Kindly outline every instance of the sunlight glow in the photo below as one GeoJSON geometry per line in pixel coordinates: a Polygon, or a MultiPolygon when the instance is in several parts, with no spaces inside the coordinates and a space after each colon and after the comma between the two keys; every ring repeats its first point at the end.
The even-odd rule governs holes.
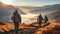
{"type": "Polygon", "coordinates": [[[12,0],[2,0],[0,1],[6,4],[10,4],[8,5],[12,4],[12,0]]]}

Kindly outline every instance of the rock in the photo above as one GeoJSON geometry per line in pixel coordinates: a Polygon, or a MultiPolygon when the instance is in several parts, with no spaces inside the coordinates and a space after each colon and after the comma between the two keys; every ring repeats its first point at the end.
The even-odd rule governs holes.
{"type": "Polygon", "coordinates": [[[0,25],[7,25],[3,22],[0,22],[0,25]]]}

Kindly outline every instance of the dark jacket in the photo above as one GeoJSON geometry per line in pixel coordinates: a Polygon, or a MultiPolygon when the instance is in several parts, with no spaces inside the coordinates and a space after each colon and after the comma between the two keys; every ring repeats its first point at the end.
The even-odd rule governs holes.
{"type": "Polygon", "coordinates": [[[37,19],[37,22],[40,23],[41,23],[43,19],[41,15],[39,15],[37,19]]]}
{"type": "Polygon", "coordinates": [[[20,22],[21,24],[21,17],[18,13],[17,15],[13,15],[11,18],[12,21],[13,19],[13,22],[20,22]]]}
{"type": "Polygon", "coordinates": [[[45,19],[45,23],[46,22],[48,21],[48,17],[46,15],[44,19],[45,19]]]}

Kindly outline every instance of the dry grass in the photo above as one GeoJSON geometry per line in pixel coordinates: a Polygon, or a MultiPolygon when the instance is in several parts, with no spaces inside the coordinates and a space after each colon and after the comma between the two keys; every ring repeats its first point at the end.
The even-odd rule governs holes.
{"type": "MultiPolygon", "coordinates": [[[[32,27],[31,24],[27,25],[29,24],[20,24],[19,26],[19,30],[20,28],[27,32],[27,31],[32,32],[33,32],[33,34],[59,34],[60,30],[60,23],[51,23],[51,24],[42,28],[37,28],[36,30],[36,27],[32,27]],[[24,29],[25,29],[26,30],[24,30],[24,29]],[[56,33],[54,33],[54,32],[55,32],[56,33]]],[[[5,25],[0,25],[0,32],[11,31],[9,30],[14,30],[14,24],[12,23],[5,23],[5,25]]],[[[35,21],[32,25],[37,26],[38,26],[38,25],[35,21]]]]}

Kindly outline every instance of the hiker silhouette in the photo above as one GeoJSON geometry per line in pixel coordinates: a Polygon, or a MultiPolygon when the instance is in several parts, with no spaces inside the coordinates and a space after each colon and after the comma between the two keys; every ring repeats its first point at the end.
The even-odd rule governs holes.
{"type": "Polygon", "coordinates": [[[40,14],[37,19],[37,22],[39,25],[40,28],[42,23],[43,17],[40,15],[42,14],[40,14]]]}
{"type": "Polygon", "coordinates": [[[12,19],[15,26],[15,33],[18,34],[18,32],[19,22],[21,25],[21,17],[18,13],[18,10],[14,10],[16,11],[14,12],[12,18],[11,16],[11,21],[12,19]]]}
{"type": "Polygon", "coordinates": [[[48,21],[48,18],[46,14],[44,19],[45,23],[46,25],[48,21]]]}

